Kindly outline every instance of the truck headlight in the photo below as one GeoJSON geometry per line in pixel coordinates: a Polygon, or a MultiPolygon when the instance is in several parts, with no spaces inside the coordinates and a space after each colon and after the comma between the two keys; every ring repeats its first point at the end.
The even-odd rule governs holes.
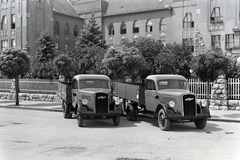
{"type": "Polygon", "coordinates": [[[205,101],[201,103],[202,107],[206,107],[207,105],[207,101],[206,103],[205,101]]]}
{"type": "Polygon", "coordinates": [[[169,101],[169,106],[173,108],[174,106],[175,108],[175,102],[173,101],[169,101]]]}
{"type": "Polygon", "coordinates": [[[88,100],[86,99],[82,99],[82,103],[83,105],[87,105],[88,104],[88,100]]]}

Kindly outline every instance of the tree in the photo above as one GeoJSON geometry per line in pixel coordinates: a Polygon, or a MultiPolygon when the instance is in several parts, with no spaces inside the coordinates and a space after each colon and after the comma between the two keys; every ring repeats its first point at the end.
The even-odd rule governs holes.
{"type": "Polygon", "coordinates": [[[209,106],[209,90],[208,88],[210,80],[211,82],[215,81],[218,77],[218,76],[222,74],[226,75],[228,72],[229,63],[229,59],[225,56],[224,56],[222,51],[220,50],[222,49],[209,49],[204,52],[204,53],[196,55],[193,59],[192,63],[192,67],[193,73],[197,75],[197,77],[199,77],[201,81],[207,82],[207,106],[209,106]]]}
{"type": "Polygon", "coordinates": [[[77,40],[76,45],[82,48],[86,48],[86,46],[97,46],[103,48],[107,48],[107,46],[104,40],[103,41],[103,36],[101,30],[100,31],[100,26],[98,25],[94,16],[94,13],[92,13],[91,17],[86,25],[85,24],[83,28],[80,32],[80,35],[77,40]]]}
{"type": "Polygon", "coordinates": [[[0,56],[0,70],[3,75],[10,79],[15,79],[16,100],[16,105],[19,105],[18,92],[19,94],[19,76],[24,76],[30,69],[30,59],[27,52],[20,50],[14,49],[4,50],[3,52],[0,56]]]}
{"type": "Polygon", "coordinates": [[[116,48],[110,48],[108,51],[105,55],[103,60],[103,64],[107,67],[105,68],[109,68],[111,72],[114,76],[114,78],[122,78],[126,76],[130,77],[132,79],[131,80],[135,81],[135,79],[139,77],[140,72],[146,68],[146,62],[144,58],[140,53],[138,49],[134,47],[118,46],[114,47],[116,48]]]}
{"type": "Polygon", "coordinates": [[[156,73],[169,74],[178,74],[183,76],[187,78],[189,78],[191,75],[190,71],[192,58],[193,58],[192,54],[189,48],[184,45],[180,44],[172,43],[174,44],[167,44],[166,47],[164,47],[162,48],[160,53],[156,56],[155,61],[155,63],[156,73]]]}
{"type": "Polygon", "coordinates": [[[54,68],[53,61],[54,57],[56,56],[55,49],[55,43],[53,39],[50,35],[47,29],[44,31],[43,31],[39,38],[37,43],[39,44],[36,55],[32,57],[31,71],[30,75],[32,78],[49,79],[54,79],[56,76],[56,72],[54,68]]]}

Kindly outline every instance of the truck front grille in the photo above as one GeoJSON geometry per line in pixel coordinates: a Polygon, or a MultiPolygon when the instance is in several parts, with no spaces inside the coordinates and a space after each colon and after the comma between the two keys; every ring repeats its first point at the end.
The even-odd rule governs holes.
{"type": "Polygon", "coordinates": [[[96,104],[96,113],[108,113],[108,94],[104,93],[97,93],[96,96],[96,102],[95,100],[96,104]]]}
{"type": "Polygon", "coordinates": [[[183,98],[184,116],[196,116],[196,102],[195,97],[196,96],[192,95],[188,94],[190,95],[184,95],[183,98]]]}

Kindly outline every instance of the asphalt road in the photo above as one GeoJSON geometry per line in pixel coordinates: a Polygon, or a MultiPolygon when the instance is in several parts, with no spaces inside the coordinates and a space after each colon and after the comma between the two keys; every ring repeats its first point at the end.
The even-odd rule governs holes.
{"type": "Polygon", "coordinates": [[[144,159],[153,160],[238,160],[240,156],[240,124],[227,122],[209,122],[204,130],[200,130],[195,128],[194,124],[190,123],[184,124],[173,124],[170,131],[165,132],[160,130],[155,119],[141,117],[138,122],[128,122],[125,117],[121,117],[121,121],[118,127],[114,126],[111,119],[99,120],[90,120],[84,121],[86,127],[78,128],[76,119],[64,119],[62,113],[58,112],[35,111],[31,110],[5,109],[0,107],[0,160],[49,160],[47,159],[56,160],[76,160],[131,160],[136,159],[140,160],[144,159]]]}

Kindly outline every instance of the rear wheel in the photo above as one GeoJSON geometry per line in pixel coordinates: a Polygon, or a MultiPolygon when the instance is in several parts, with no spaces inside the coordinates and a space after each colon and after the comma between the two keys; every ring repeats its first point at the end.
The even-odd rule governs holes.
{"type": "Polygon", "coordinates": [[[134,112],[131,110],[129,108],[126,114],[128,115],[126,115],[127,119],[127,120],[132,121],[134,120],[134,112]]]}
{"type": "Polygon", "coordinates": [[[113,118],[113,122],[115,126],[118,126],[120,122],[120,116],[114,116],[113,118]]]}
{"type": "Polygon", "coordinates": [[[207,123],[207,119],[197,119],[194,121],[196,128],[201,129],[205,128],[205,127],[207,123]]]}
{"type": "Polygon", "coordinates": [[[83,127],[83,115],[78,115],[77,120],[78,118],[78,125],[79,127],[83,127]]]}
{"type": "Polygon", "coordinates": [[[165,131],[169,130],[170,126],[170,120],[168,119],[166,119],[166,115],[164,109],[160,109],[158,113],[158,123],[161,130],[165,131]]]}

